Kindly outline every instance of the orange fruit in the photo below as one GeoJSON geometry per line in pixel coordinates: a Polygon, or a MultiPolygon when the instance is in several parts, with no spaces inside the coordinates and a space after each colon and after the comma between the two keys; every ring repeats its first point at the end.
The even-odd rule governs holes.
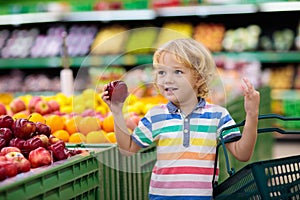
{"type": "Polygon", "coordinates": [[[54,133],[56,131],[65,129],[64,128],[64,124],[65,118],[61,116],[57,115],[50,115],[50,116],[46,118],[46,125],[48,125],[51,129],[51,133],[54,133]]]}
{"type": "Polygon", "coordinates": [[[101,130],[100,120],[96,117],[91,116],[87,116],[80,120],[80,121],[78,125],[78,131],[84,134],[85,135],[86,135],[90,132],[93,131],[97,131],[101,130]]]}
{"type": "Polygon", "coordinates": [[[83,134],[79,132],[75,132],[77,133],[73,133],[71,136],[70,134],[69,141],[67,142],[72,143],[85,143],[86,141],[86,136],[83,134]]]}
{"type": "Polygon", "coordinates": [[[37,123],[35,122],[40,122],[45,124],[46,123],[46,119],[39,113],[33,112],[35,113],[31,113],[28,117],[28,120],[37,123]]]}
{"type": "Polygon", "coordinates": [[[106,133],[106,137],[108,138],[111,143],[116,143],[116,137],[114,132],[108,132],[110,133],[106,133]]]}
{"type": "Polygon", "coordinates": [[[113,132],[114,130],[114,120],[113,115],[110,114],[106,117],[105,117],[102,123],[102,127],[104,131],[109,132],[113,132]]]}
{"type": "Polygon", "coordinates": [[[93,132],[89,132],[86,137],[86,142],[89,143],[108,143],[110,142],[106,136],[107,135],[103,132],[105,131],[91,131],[93,132]]]}
{"type": "Polygon", "coordinates": [[[69,133],[65,130],[58,130],[54,132],[53,131],[52,135],[59,139],[65,141],[63,142],[68,142],[69,140],[69,133]]]}
{"type": "Polygon", "coordinates": [[[79,116],[75,116],[71,118],[67,119],[66,120],[64,124],[64,129],[68,131],[70,135],[71,134],[78,132],[78,127],[81,119],[82,121],[83,117],[78,115],[79,116]]]}

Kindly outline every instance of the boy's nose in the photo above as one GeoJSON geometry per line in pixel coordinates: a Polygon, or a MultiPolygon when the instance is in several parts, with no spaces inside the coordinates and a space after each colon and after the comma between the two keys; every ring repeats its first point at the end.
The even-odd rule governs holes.
{"type": "Polygon", "coordinates": [[[167,74],[164,81],[166,83],[170,83],[174,81],[174,76],[173,78],[172,74],[167,74]]]}

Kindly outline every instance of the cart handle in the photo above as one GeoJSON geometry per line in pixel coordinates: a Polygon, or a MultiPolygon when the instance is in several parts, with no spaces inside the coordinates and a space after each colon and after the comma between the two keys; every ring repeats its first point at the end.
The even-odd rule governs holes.
{"type": "MultiPolygon", "coordinates": [[[[225,144],[228,143],[236,141],[240,139],[240,137],[238,137],[231,139],[225,140],[223,136],[223,131],[228,130],[235,128],[240,127],[245,125],[246,120],[243,120],[243,121],[234,125],[228,126],[221,129],[220,134],[220,141],[217,145],[216,149],[216,153],[214,165],[213,185],[215,186],[217,185],[217,181],[215,181],[215,178],[217,166],[219,147],[222,145],[225,157],[227,172],[231,177],[235,172],[235,168],[230,168],[230,165],[227,150],[225,144]]],[[[263,114],[265,115],[260,115],[258,116],[258,120],[267,119],[279,119],[283,121],[295,121],[299,120],[300,122],[300,117],[287,117],[276,114],[263,114]]],[[[273,127],[269,127],[267,128],[258,128],[257,131],[259,133],[274,132],[272,131],[277,132],[283,134],[300,134],[300,131],[290,130],[284,130],[279,128],[273,127]]]]}

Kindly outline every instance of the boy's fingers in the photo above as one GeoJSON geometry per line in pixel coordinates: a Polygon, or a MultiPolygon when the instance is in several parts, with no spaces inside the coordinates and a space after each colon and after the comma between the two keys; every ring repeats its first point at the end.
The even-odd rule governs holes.
{"type": "Polygon", "coordinates": [[[105,92],[108,86],[106,83],[103,88],[104,90],[105,92]]]}
{"type": "Polygon", "coordinates": [[[242,87],[244,88],[244,92],[246,93],[250,93],[254,91],[254,87],[251,83],[247,78],[243,78],[242,81],[242,87]]]}
{"type": "Polygon", "coordinates": [[[241,82],[241,85],[244,91],[244,93],[248,93],[250,89],[249,85],[249,81],[245,78],[243,78],[241,82]]]}

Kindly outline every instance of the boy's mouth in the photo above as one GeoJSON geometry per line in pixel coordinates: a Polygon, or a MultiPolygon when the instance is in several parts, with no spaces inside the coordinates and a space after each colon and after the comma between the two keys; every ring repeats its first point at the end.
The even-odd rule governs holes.
{"type": "Polygon", "coordinates": [[[165,88],[165,91],[168,92],[172,92],[179,89],[171,87],[169,87],[167,88],[165,88]]]}

